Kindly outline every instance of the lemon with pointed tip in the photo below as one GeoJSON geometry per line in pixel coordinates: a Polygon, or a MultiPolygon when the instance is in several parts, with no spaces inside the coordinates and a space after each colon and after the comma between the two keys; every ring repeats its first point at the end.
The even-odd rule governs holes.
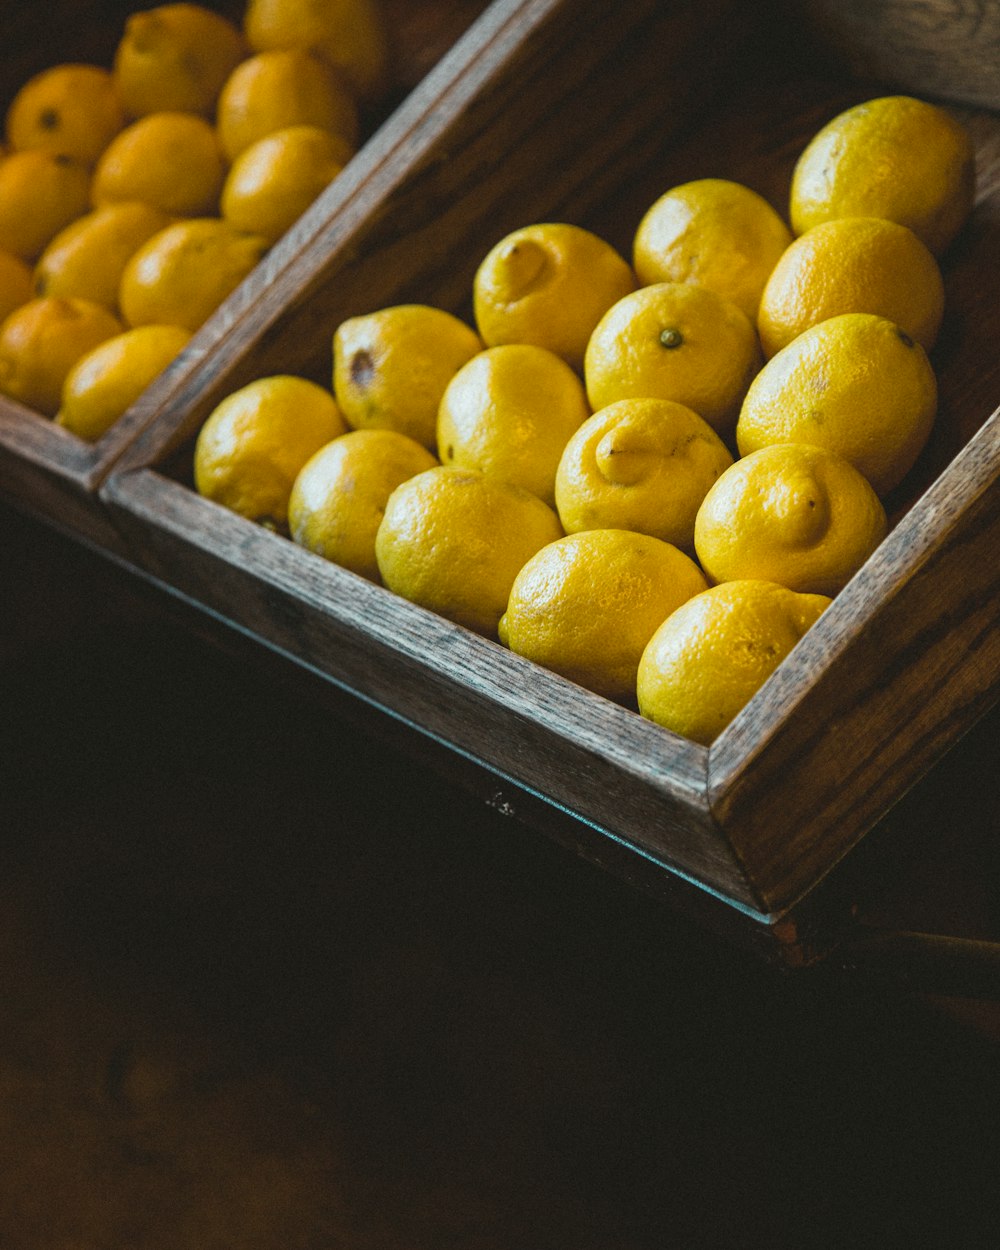
{"type": "Polygon", "coordinates": [[[402,597],[487,637],[495,637],[517,573],[537,551],[563,534],[555,512],[538,497],[521,488],[473,470],[442,466],[424,471],[402,483],[391,495],[376,536],[376,558],[383,585],[402,597]]]}
{"type": "Polygon", "coordinates": [[[72,158],[88,166],[93,164],[110,141],[125,126],[126,114],[112,74],[101,66],[79,63],[68,63],[50,67],[36,74],[20,87],[8,108],[5,123],[7,140],[12,150],[40,149],[72,158]]]}
{"type": "Polygon", "coordinates": [[[891,319],[929,352],[936,339],[944,311],[944,283],[939,265],[933,254],[908,227],[879,218],[843,217],[814,227],[792,242],[773,268],[761,298],[757,324],[763,351],[769,358],[809,327],[843,313],[872,313],[891,319]]]}
{"type": "Polygon", "coordinates": [[[797,593],[774,583],[752,579],[725,582],[697,594],[668,616],[655,632],[640,658],[636,683],[639,711],[644,717],[685,738],[708,747],[758,691],[829,606],[829,596],[797,593]]]}
{"type": "Polygon", "coordinates": [[[719,178],[704,178],[675,186],[659,197],[644,214],[633,240],[633,264],[640,283],[683,282],[708,287],[740,308],[752,321],[756,319],[760,297],[771,271],[792,240],[792,233],[777,211],[763,196],[741,183],[719,178]]]}
{"type": "Polygon", "coordinates": [[[688,551],[692,551],[695,515],[707,491],[732,462],[732,455],[714,430],[691,409],[668,400],[631,399],[615,402],[589,417],[570,438],[559,461],[555,482],[555,503],[566,533],[613,527],[645,533],[688,551]]]}
{"type": "Polygon", "coordinates": [[[743,398],[762,361],[754,325],[738,307],[707,288],[685,283],[657,283],[640,289],[618,301],[601,319],[588,343],[585,358],[585,380],[589,401],[594,412],[624,398],[666,398],[693,409],[719,433],[728,433],[735,422],[743,398]]]}
{"type": "Polygon", "coordinates": [[[742,456],[774,443],[806,443],[824,447],[844,455],[870,482],[880,496],[888,494],[912,468],[931,433],[937,408],[937,381],[925,350],[895,323],[878,315],[857,313],[837,316],[810,327],[769,360],[750,386],[737,423],[736,438],[742,456]]]}
{"type": "Polygon", "coordinates": [[[486,345],[531,344],[551,350],[576,369],[581,371],[587,343],[599,320],[615,302],[636,289],[637,281],[631,267],[608,242],[586,229],[567,223],[543,223],[520,228],[499,241],[480,263],[473,282],[474,314],[478,330],[486,345]]]}
{"type": "Polygon", "coordinates": [[[664,618],[708,584],[695,562],[675,547],[649,535],[618,529],[595,529],[566,536],[539,550],[517,574],[499,630],[499,639],[513,651],[605,697],[628,702],[634,701],[638,663],[648,642],[664,618]]]}
{"type": "Polygon", "coordinates": [[[91,201],[97,207],[121,201],[142,201],[169,215],[191,217],[216,214],[226,171],[226,165],[214,127],[204,118],[190,113],[163,111],[142,117],[119,132],[103,152],[94,169],[91,201]]]}
{"type": "Polygon", "coordinates": [[[796,235],[824,222],[847,216],[884,217],[910,228],[936,256],[944,251],[967,219],[975,197],[975,151],[967,129],[944,108],[909,96],[896,95],[867,100],[838,114],[814,136],[796,161],[790,189],[790,217],[796,235]]]}
{"type": "Polygon", "coordinates": [[[56,423],[88,442],[95,441],[108,431],[154,380],[179,354],[189,341],[190,333],[176,326],[150,325],[127,330],[103,342],[78,360],[64,380],[56,423]]]}
{"type": "Polygon", "coordinates": [[[200,430],[195,444],[193,466],[195,487],[201,495],[255,522],[281,533],[287,533],[289,498],[301,469],[319,449],[348,430],[331,393],[313,381],[292,375],[272,375],[250,383],[227,396],[214,408],[200,430]]]}
{"type": "Polygon", "coordinates": [[[438,409],[445,389],[458,370],[484,347],[477,333],[461,319],[444,310],[428,305],[403,303],[346,319],[336,329],[333,338],[333,388],[346,420],[354,428],[393,428],[432,449],[436,447],[438,409]]]}
{"type": "Polygon", "coordinates": [[[431,452],[415,441],[393,430],[354,430],[343,434],[317,451],[297,476],[289,502],[289,526],[292,539],[302,547],[375,583],[380,581],[374,543],[390,494],[405,481],[439,463],[431,452]]]}
{"type": "Polygon", "coordinates": [[[563,359],[547,349],[529,344],[509,344],[486,349],[463,365],[448,384],[440,402],[437,423],[437,444],[442,463],[478,470],[521,486],[553,505],[555,474],[567,442],[590,414],[582,381],[563,359]]]}
{"type": "Polygon", "coordinates": [[[57,233],[90,209],[91,176],[87,167],[72,158],[38,149],[10,153],[0,158],[0,247],[33,264],[57,233]]]}

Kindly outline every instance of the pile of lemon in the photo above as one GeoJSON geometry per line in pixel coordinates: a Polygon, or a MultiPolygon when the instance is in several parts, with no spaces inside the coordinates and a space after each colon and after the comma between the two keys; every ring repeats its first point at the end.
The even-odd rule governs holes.
{"type": "Polygon", "coordinates": [[[194,451],[197,490],[404,597],[504,644],[508,648],[697,742],[713,742],[872,553],[888,530],[884,500],[915,464],[936,419],[938,385],[928,355],[942,321],[944,298],[939,260],[972,209],[975,172],[971,139],[946,111],[899,95],[868,101],[834,118],[801,152],[790,187],[789,223],[754,189],[725,179],[703,179],[671,188],[652,204],[635,230],[631,263],[594,233],[571,224],[532,224],[501,239],[480,263],[472,290],[475,328],[441,308],[405,304],[350,318],[333,333],[332,387],[290,376],[260,379],[225,399],[205,423],[194,451]]]}
{"type": "Polygon", "coordinates": [[[172,3],[136,12],[127,19],[110,68],[91,64],[58,63],[23,84],[8,107],[0,163],[0,391],[90,441],[100,437],[188,342],[190,337],[349,161],[358,140],[361,111],[386,85],[386,40],[378,0],[248,0],[240,25],[197,3],[172,3]]]}

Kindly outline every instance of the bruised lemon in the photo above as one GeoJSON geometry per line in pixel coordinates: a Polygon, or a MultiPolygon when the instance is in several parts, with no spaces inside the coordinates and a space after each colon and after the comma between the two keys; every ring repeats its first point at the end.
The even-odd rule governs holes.
{"type": "Polygon", "coordinates": [[[721,433],[732,429],[748,386],[760,365],[760,351],[755,330],[747,316],[737,306],[707,288],[685,283],[659,283],[641,288],[617,302],[601,319],[588,344],[585,357],[585,380],[589,401],[594,412],[624,398],[666,398],[690,408],[721,433]]]}
{"type": "Polygon", "coordinates": [[[481,634],[494,637],[517,573],[537,551],[563,534],[555,512],[538,497],[521,488],[473,470],[442,466],[424,471],[402,483],[391,495],[376,536],[376,558],[383,585],[402,597],[481,634]]]}
{"type": "Polygon", "coordinates": [[[835,596],[868,558],[887,533],[887,513],[871,485],[843,456],[823,448],[802,444],[773,444],[743,457],[723,473],[707,494],[696,516],[695,545],[699,563],[714,582],[747,579],[771,581],[797,591],[835,596]]]}
{"type": "Polygon", "coordinates": [[[106,433],[152,382],[181,352],[190,338],[189,332],[178,327],[150,325],[127,330],[103,342],[79,359],[67,375],[62,388],[60,407],[56,416],[57,423],[86,441],[94,442],[106,433]]]}
{"type": "Polygon", "coordinates": [[[12,312],[0,327],[0,392],[46,416],[53,417],[59,408],[64,379],[78,360],[100,343],[121,332],[122,324],[106,307],[86,300],[44,297],[32,300],[12,312]]]}
{"type": "Polygon", "coordinates": [[[937,381],[924,348],[893,322],[875,314],[838,315],[807,329],[769,360],[749,388],[736,428],[737,443],[742,456],[774,443],[808,443],[841,453],[866,477],[881,497],[893,489],[911,469],[931,433],[937,408],[937,381]]]}
{"type": "Polygon", "coordinates": [[[446,387],[461,367],[484,347],[480,337],[463,320],[443,310],[428,305],[404,303],[344,320],[333,335],[333,368],[334,390],[346,419],[353,428],[393,428],[433,450],[436,446],[438,408],[446,387]]]}
{"type": "Polygon", "coordinates": [[[238,155],[226,177],[221,194],[220,207],[223,218],[236,230],[263,237],[272,245],[288,230],[341,171],[349,155],[342,138],[318,127],[302,125],[290,127],[260,139],[238,155]]]}
{"type": "Polygon", "coordinates": [[[169,215],[190,217],[215,214],[227,169],[213,125],[195,114],[173,111],[154,113],[137,120],[120,132],[105,149],[94,170],[92,197],[94,205],[99,207],[111,202],[142,201],[169,215]]]}
{"type": "Polygon", "coordinates": [[[305,49],[281,49],[257,54],[240,63],[226,81],[219,98],[216,115],[216,124],[223,151],[231,163],[251,145],[276,132],[294,126],[315,126],[339,136],[351,151],[357,143],[359,135],[359,119],[356,101],[338,73],[325,61],[305,49]]]}
{"type": "Polygon", "coordinates": [[[811,228],[790,244],[769,276],[760,304],[757,328],[765,355],[770,357],[810,326],[844,313],[873,313],[891,319],[928,351],[935,342],[944,312],[944,282],[935,256],[909,228],[881,218],[844,217],[811,228]]]}
{"type": "Polygon", "coordinates": [[[483,472],[521,486],[553,504],[555,473],[568,439],[590,415],[583,384],[567,363],[549,350],[527,344],[510,344],[490,348],[472,357],[451,379],[441,399],[437,423],[437,445],[442,462],[483,472]]]}
{"type": "Polygon", "coordinates": [[[691,409],[669,400],[631,399],[615,402],[589,417],[570,438],[562,454],[555,479],[555,503],[566,533],[616,527],[648,534],[688,551],[693,550],[694,521],[705,494],[732,462],[732,455],[712,428],[691,409]]]}
{"type": "Polygon", "coordinates": [[[57,233],[90,209],[91,176],[87,167],[73,158],[39,149],[9,153],[0,159],[0,247],[25,261],[34,262],[57,233]]]}
{"type": "Polygon", "coordinates": [[[573,224],[545,223],[519,228],[498,242],[481,262],[473,281],[474,321],[486,345],[531,344],[550,350],[580,371],[588,339],[602,316],[617,301],[634,290],[637,284],[630,266],[611,245],[593,233],[573,224]]]}
{"type": "Polygon", "coordinates": [[[228,76],[248,52],[240,30],[222,14],[193,3],[171,3],[136,12],[126,19],[123,35],[115,51],[113,71],[118,90],[129,116],[136,118],[167,110],[211,116],[221,89],[228,76]]]}
{"type": "Polygon", "coordinates": [[[85,214],[60,231],[48,245],[36,264],[34,272],[34,290],[37,295],[87,298],[117,312],[120,281],[126,264],[139,247],[171,222],[171,218],[152,206],[136,201],[109,205],[85,214]]]}
{"type": "Polygon", "coordinates": [[[621,529],[597,529],[566,536],[544,547],[526,563],[515,578],[498,636],[511,650],[599,694],[621,701],[634,701],[638,664],[647,643],[663,620],[690,597],[706,588],[707,582],[695,563],[677,548],[654,537],[621,529]]]}
{"type": "Polygon", "coordinates": [[[645,717],[683,737],[708,746],[750,700],[831,603],[827,596],[797,593],[777,584],[758,580],[740,580],[721,583],[694,596],[668,616],[648,642],[639,663],[636,686],[639,711],[645,717]]]}
{"type": "Polygon", "coordinates": [[[12,311],[32,298],[34,293],[32,269],[26,262],[8,251],[0,249],[0,323],[4,320],[12,311]]]}
{"type": "Polygon", "coordinates": [[[289,526],[292,539],[306,549],[375,583],[380,581],[374,543],[390,494],[405,481],[439,463],[431,452],[415,441],[393,430],[353,430],[338,437],[317,451],[296,477],[289,503],[289,526]]]}
{"type": "Polygon", "coordinates": [[[799,157],[793,172],[790,196],[790,217],[796,235],[824,222],[847,216],[884,217],[910,228],[936,256],[943,252],[969,216],[975,196],[975,154],[970,134],[949,112],[937,105],[907,96],[897,95],[868,100],[837,115],[815,135],[799,157]]]}
{"type": "Polygon", "coordinates": [[[125,125],[126,117],[120,96],[112,74],[101,66],[70,63],[53,66],[33,76],[16,93],[6,113],[6,137],[11,150],[42,150],[72,158],[87,166],[92,165],[111,140],[125,125]]]}
{"type": "Polygon", "coordinates": [[[197,218],[174,223],[154,235],[133,254],[123,270],[119,291],[119,305],[124,318],[130,326],[146,324],[173,324],[195,331],[252,271],[267,250],[267,241],[259,237],[242,234],[220,219],[197,218]]]}
{"type": "Polygon", "coordinates": [[[215,407],[203,425],[196,440],[193,465],[195,487],[200,494],[249,519],[283,533],[287,531],[289,500],[296,478],[315,452],[348,429],[330,392],[310,380],[291,375],[277,375],[256,380],[227,396],[215,407]]]}
{"type": "Polygon", "coordinates": [[[791,231],[779,214],[765,198],[743,184],[724,179],[708,178],[684,183],[663,193],[644,214],[633,240],[633,264],[640,283],[683,282],[707,287],[736,305],[751,319],[755,321],[762,291],[775,264],[792,241],[791,231]]]}

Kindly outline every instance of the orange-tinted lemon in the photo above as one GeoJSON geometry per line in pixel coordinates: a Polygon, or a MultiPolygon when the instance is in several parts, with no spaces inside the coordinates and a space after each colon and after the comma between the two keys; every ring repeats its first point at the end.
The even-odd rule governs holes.
{"type": "Polygon", "coordinates": [[[39,149],[70,157],[85,165],[92,166],[106,146],[125,124],[125,113],[114,79],[109,71],[97,65],[71,63],[54,66],[35,75],[18,90],[8,109],[6,117],[6,135],[11,150],[39,149]]]}

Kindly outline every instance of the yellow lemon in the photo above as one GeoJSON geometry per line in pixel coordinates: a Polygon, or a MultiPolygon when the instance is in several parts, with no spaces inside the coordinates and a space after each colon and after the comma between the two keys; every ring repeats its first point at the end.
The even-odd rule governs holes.
{"type": "Polygon", "coordinates": [[[110,141],[124,127],[126,116],[114,79],[109,71],[96,65],[71,63],[54,66],[33,76],[16,93],[6,113],[6,134],[12,150],[42,149],[58,155],[68,156],[88,166],[93,164],[110,141]]]}
{"type": "Polygon", "coordinates": [[[665,618],[708,584],[695,562],[675,547],[649,535],[618,529],[594,529],[561,538],[541,549],[517,574],[499,630],[499,639],[513,651],[603,696],[622,701],[634,701],[638,664],[647,643],[665,618]]]}
{"type": "Polygon", "coordinates": [[[364,102],[371,103],[385,89],[388,79],[388,40],[379,0],[248,0],[244,15],[244,31],[248,42],[255,51],[295,48],[309,49],[319,54],[341,72],[354,93],[364,102]]]}
{"type": "Polygon", "coordinates": [[[12,153],[0,159],[0,247],[29,262],[34,262],[57,233],[89,209],[91,180],[87,167],[74,159],[38,149],[12,153]]]}
{"type": "Polygon", "coordinates": [[[289,499],[297,476],[313,455],[327,443],[345,433],[347,428],[331,393],[312,381],[291,375],[276,375],[252,382],[226,397],[216,406],[200,430],[194,449],[194,482],[198,493],[245,517],[283,533],[287,531],[289,499]]]}
{"type": "Polygon", "coordinates": [[[257,141],[237,156],[223,184],[220,204],[222,217],[236,230],[262,237],[272,244],[285,233],[341,171],[345,162],[344,141],[338,136],[317,127],[303,125],[281,130],[257,141]]]}
{"type": "Polygon", "coordinates": [[[923,348],[890,320],[871,314],[844,314],[807,329],[771,359],[750,386],[735,431],[742,456],[773,443],[807,443],[828,448],[847,457],[883,497],[898,484],[914,464],[932,429],[937,407],[937,380],[923,348]]]}
{"type": "Polygon", "coordinates": [[[413,440],[392,430],[353,430],[337,438],[316,452],[299,473],[292,491],[289,506],[289,526],[292,539],[305,548],[369,580],[380,582],[374,542],[390,495],[404,481],[439,464],[431,452],[413,440]]]}
{"type": "Polygon", "coordinates": [[[160,112],[143,117],[122,130],[107,147],[95,167],[92,190],[93,204],[99,207],[112,202],[143,201],[170,215],[190,217],[215,214],[227,169],[214,127],[201,116],[180,112],[160,112]]]}
{"type": "Polygon", "coordinates": [[[610,404],[586,420],[568,441],[561,458],[555,479],[555,503],[566,533],[595,529],[616,528],[648,534],[688,551],[693,550],[694,517],[707,491],[732,462],[732,455],[714,430],[692,410],[670,400],[630,399],[610,404]]]}
{"type": "Polygon", "coordinates": [[[745,313],[710,289],[682,283],[660,283],[644,287],[620,300],[604,315],[589,341],[585,358],[585,379],[590,405],[596,411],[624,398],[667,398],[693,409],[717,431],[727,433],[735,421],[744,395],[762,360],[755,330],[745,313]]]}
{"type": "Polygon", "coordinates": [[[0,323],[17,308],[31,299],[34,295],[32,270],[26,262],[8,251],[0,249],[0,323]]]}
{"type": "Polygon", "coordinates": [[[660,196],[644,214],[633,240],[633,264],[640,283],[681,282],[705,286],[738,306],[752,321],[756,319],[760,297],[771,270],[793,239],[790,229],[769,202],[746,185],[723,179],[705,178],[678,185],[660,196]]]}
{"type": "Polygon", "coordinates": [[[708,746],[749,701],[829,605],[829,597],[794,592],[776,584],[757,580],[742,580],[723,583],[697,594],[668,616],[652,636],[640,660],[637,678],[637,695],[640,714],[677,734],[708,746]]]}
{"type": "Polygon", "coordinates": [[[81,216],[57,234],[37,261],[34,272],[34,292],[39,295],[87,298],[117,312],[120,280],[127,262],[143,243],[171,223],[171,218],[152,206],[137,201],[111,204],[81,216]]]}
{"type": "Polygon", "coordinates": [[[124,32],[115,52],[113,74],[128,114],[135,118],[158,112],[187,112],[211,116],[221,89],[228,76],[248,51],[240,30],[224,16],[205,7],[189,3],[172,3],[133,13],[125,22],[124,32]]]}
{"type": "Polygon", "coordinates": [[[472,470],[440,465],[408,479],[392,492],[376,536],[376,558],[383,584],[397,594],[483,635],[494,637],[517,573],[539,549],[563,535],[555,512],[537,496],[514,485],[472,470]]]}
{"type": "Polygon", "coordinates": [[[0,327],[0,392],[36,411],[50,417],[55,415],[59,407],[64,380],[75,363],[100,343],[121,332],[122,326],[116,317],[103,306],[85,300],[48,297],[31,300],[11,313],[0,327]]]}
{"type": "Polygon", "coordinates": [[[438,409],[437,444],[442,463],[479,470],[525,488],[552,505],[556,470],[567,441],[590,414],[582,382],[566,362],[546,349],[526,344],[510,344],[486,349],[462,366],[448,384],[438,409]]]}
{"type": "Polygon", "coordinates": [[[197,218],[174,223],[154,235],[133,254],[123,270],[119,293],[119,304],[124,318],[131,327],[143,324],[173,324],[195,331],[250,273],[268,249],[266,239],[239,233],[221,219],[197,218]]]}
{"type": "Polygon", "coordinates": [[[807,230],[789,246],[776,265],[763,292],[758,319],[758,331],[765,355],[770,357],[811,325],[844,313],[873,313],[889,318],[929,351],[936,339],[944,309],[944,285],[940,269],[933,254],[910,229],[885,219],[842,217],[807,230]]]}
{"type": "Polygon", "coordinates": [[[793,230],[798,235],[823,222],[846,216],[883,217],[909,227],[937,255],[944,251],[964,223],[973,205],[975,190],[975,155],[970,135],[959,122],[941,107],[907,96],[887,96],[863,102],[837,115],[814,136],[796,162],[791,184],[790,213],[793,230]]]}
{"type": "Polygon", "coordinates": [[[223,87],[217,106],[216,123],[222,148],[230,162],[262,138],[293,126],[315,126],[339,136],[352,151],[359,138],[358,105],[338,74],[326,61],[304,49],[285,49],[261,53],[250,57],[235,68],[223,87]]]}
{"type": "Polygon", "coordinates": [[[333,337],[334,389],[347,422],[354,428],[388,428],[403,433],[431,449],[435,449],[438,408],[447,385],[465,363],[484,348],[481,339],[464,321],[441,309],[419,304],[396,305],[348,319],[339,325],[333,337]]]}
{"type": "Polygon", "coordinates": [[[86,441],[97,441],[137,399],[159,374],[178,356],[190,338],[189,332],[179,327],[150,325],[128,330],[105,341],[79,359],[69,372],[63,384],[60,407],[56,417],[57,423],[86,441]]]}
{"type": "Polygon", "coordinates": [[[581,369],[587,342],[598,322],[612,305],[636,288],[636,279],[629,265],[610,244],[591,232],[571,224],[545,223],[517,229],[496,244],[482,261],[473,280],[474,314],[479,334],[488,346],[507,344],[534,344],[556,353],[576,369],[581,369]]]}
{"type": "Polygon", "coordinates": [[[774,444],[745,456],[724,472],[707,494],[697,514],[695,529],[696,558],[713,582],[753,579],[775,582],[792,590],[833,596],[846,584],[881,542],[887,531],[886,512],[871,485],[843,456],[826,449],[805,444],[774,444]]]}

